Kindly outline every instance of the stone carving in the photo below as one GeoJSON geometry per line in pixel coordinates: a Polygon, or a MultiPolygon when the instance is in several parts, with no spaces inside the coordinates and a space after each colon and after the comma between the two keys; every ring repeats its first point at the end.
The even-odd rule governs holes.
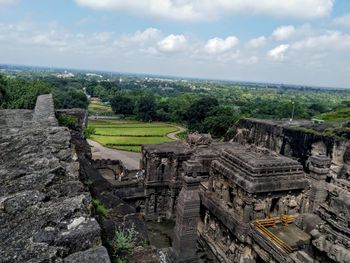
{"type": "MultiPolygon", "coordinates": [[[[350,188],[345,181],[346,177],[329,179],[330,159],[323,156],[312,156],[309,163],[310,172],[306,175],[302,166],[296,161],[261,147],[249,146],[245,147],[235,143],[226,143],[208,142],[207,138],[197,134],[191,134],[185,144],[171,143],[160,146],[145,146],[143,151],[146,158],[150,152],[159,159],[146,159],[150,168],[145,170],[145,187],[156,195],[155,208],[157,214],[170,209],[176,201],[180,187],[176,188],[182,178],[191,177],[199,178],[203,181],[200,188],[201,217],[202,221],[198,230],[217,256],[223,262],[267,262],[294,263],[298,254],[305,262],[312,262],[317,259],[326,262],[348,262],[347,253],[350,249],[349,212],[350,188]],[[259,232],[255,226],[255,220],[277,218],[277,224],[282,225],[280,215],[291,215],[289,224],[292,231],[299,231],[293,227],[299,228],[302,233],[298,234],[291,246],[299,253],[286,252],[284,247],[278,246],[259,232]],[[309,242],[309,234],[318,222],[324,222],[323,228],[319,230],[319,236],[312,236],[312,242],[309,242]],[[156,178],[157,170],[164,163],[166,173],[160,178],[156,178]],[[293,223],[293,217],[310,218],[293,223]],[[169,162],[161,162],[167,158],[169,162]],[[167,198],[173,200],[163,202],[167,198]]],[[[184,217],[178,219],[176,231],[193,231],[193,220],[184,217]]],[[[292,152],[294,147],[289,141],[283,145],[292,152]]],[[[183,200],[179,199],[178,207],[184,207],[183,200]]],[[[192,213],[192,217],[198,216],[192,213]]],[[[279,228],[282,234],[284,230],[279,228]]]]}

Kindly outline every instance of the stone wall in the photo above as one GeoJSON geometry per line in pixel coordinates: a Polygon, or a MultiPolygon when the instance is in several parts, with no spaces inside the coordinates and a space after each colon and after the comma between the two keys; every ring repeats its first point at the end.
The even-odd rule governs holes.
{"type": "Polygon", "coordinates": [[[1,262],[111,262],[106,250],[101,244],[101,230],[99,224],[91,215],[91,197],[89,192],[79,180],[79,165],[75,152],[70,143],[71,136],[67,128],[58,126],[54,113],[52,95],[44,95],[38,97],[34,112],[25,110],[6,110],[0,111],[0,254],[1,262]]]}

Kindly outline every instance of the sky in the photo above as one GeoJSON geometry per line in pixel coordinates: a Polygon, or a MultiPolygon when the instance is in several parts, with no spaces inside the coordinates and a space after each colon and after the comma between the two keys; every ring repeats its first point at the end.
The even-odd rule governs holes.
{"type": "Polygon", "coordinates": [[[0,0],[0,64],[12,64],[113,71],[120,72],[141,73],[187,77],[309,85],[350,88],[350,0],[107,0],[0,0]]]}

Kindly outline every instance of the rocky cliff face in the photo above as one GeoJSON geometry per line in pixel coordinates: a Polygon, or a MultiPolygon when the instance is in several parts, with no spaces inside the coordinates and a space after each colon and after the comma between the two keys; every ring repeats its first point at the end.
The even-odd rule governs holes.
{"type": "Polygon", "coordinates": [[[79,180],[79,164],[76,160],[76,154],[70,143],[70,134],[67,128],[59,127],[55,118],[51,95],[45,95],[38,98],[37,105],[35,111],[21,110],[8,110],[0,111],[0,256],[1,262],[110,262],[106,249],[101,244],[100,226],[90,214],[91,200],[90,194],[79,180]]]}
{"type": "Polygon", "coordinates": [[[286,156],[294,158],[301,162],[306,170],[308,170],[308,160],[309,156],[316,155],[320,153],[324,153],[329,156],[332,160],[331,172],[333,176],[344,177],[349,178],[350,150],[350,140],[341,140],[330,137],[324,136],[312,131],[305,123],[293,123],[292,125],[287,122],[277,121],[272,121],[252,119],[243,119],[235,125],[233,134],[229,139],[244,144],[253,144],[268,148],[286,156]]]}

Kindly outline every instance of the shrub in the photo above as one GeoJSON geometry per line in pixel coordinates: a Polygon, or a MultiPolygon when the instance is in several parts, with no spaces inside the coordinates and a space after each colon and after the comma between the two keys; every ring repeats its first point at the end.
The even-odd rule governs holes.
{"type": "Polygon", "coordinates": [[[71,129],[74,129],[76,127],[77,123],[77,118],[69,115],[63,114],[58,117],[58,120],[60,125],[65,126],[71,129]]]}
{"type": "Polygon", "coordinates": [[[107,216],[109,211],[108,208],[105,207],[101,202],[101,201],[95,198],[92,201],[92,203],[95,208],[98,215],[105,217],[107,216]]]}
{"type": "Polygon", "coordinates": [[[88,139],[92,137],[91,136],[95,134],[95,128],[91,127],[86,127],[85,129],[84,127],[83,133],[84,137],[88,139]]]}
{"type": "Polygon", "coordinates": [[[123,223],[122,227],[117,227],[115,231],[115,235],[114,238],[110,243],[112,250],[113,255],[116,260],[116,262],[123,262],[126,260],[125,257],[135,246],[138,232],[135,229],[134,223],[130,228],[126,228],[124,224],[123,223]]]}

